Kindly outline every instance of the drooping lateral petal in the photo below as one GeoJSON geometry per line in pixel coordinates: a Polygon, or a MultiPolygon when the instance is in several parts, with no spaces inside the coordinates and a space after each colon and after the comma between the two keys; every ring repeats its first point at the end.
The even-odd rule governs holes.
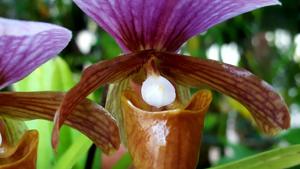
{"type": "Polygon", "coordinates": [[[205,31],[209,28],[228,19],[246,12],[262,7],[270,5],[280,4],[279,0],[95,0],[91,1],[83,0],[74,0],[75,3],[88,15],[94,20],[104,29],[112,35],[123,49],[125,51],[133,51],[145,49],[153,49],[165,51],[175,51],[187,40],[191,37],[197,34],[205,31]]]}
{"type": "Polygon", "coordinates": [[[15,149],[14,152],[7,157],[3,158],[0,158],[0,168],[3,169],[16,169],[20,168],[25,169],[31,169],[36,168],[37,149],[38,145],[38,132],[35,130],[32,130],[25,132],[22,138],[20,139],[18,144],[12,149],[15,149]]]}
{"type": "Polygon", "coordinates": [[[70,31],[62,27],[50,24],[45,23],[22,21],[2,18],[0,17],[0,85],[0,89],[15,82],[21,79],[30,73],[40,65],[58,54],[61,50],[65,48],[72,36],[70,31]]]}
{"type": "Polygon", "coordinates": [[[211,60],[205,60],[174,54],[160,53],[158,57],[161,60],[160,67],[163,73],[167,76],[182,84],[194,86],[200,86],[205,84],[220,92],[232,97],[242,103],[251,113],[260,129],[269,134],[274,134],[282,129],[287,129],[290,125],[290,117],[287,106],[282,98],[275,92],[271,86],[247,70],[230,65],[211,60]]]}
{"type": "MultiPolygon", "coordinates": [[[[118,127],[115,121],[105,109],[98,105],[87,99],[83,99],[76,107],[73,112],[64,123],[80,131],[88,137],[99,147],[106,153],[110,153],[118,148],[120,143],[119,132],[118,127]]],[[[63,98],[64,94],[57,92],[0,92],[0,116],[7,116],[27,120],[36,119],[40,119],[53,120],[54,115],[60,104],[63,98]]]]}
{"type": "Polygon", "coordinates": [[[102,61],[89,67],[85,69],[82,75],[79,83],[75,85],[72,89],[67,92],[55,116],[55,125],[53,130],[52,141],[53,147],[56,147],[59,135],[59,129],[64,121],[67,117],[73,110],[76,106],[79,103],[92,92],[100,86],[109,83],[124,79],[131,74],[139,70],[148,59],[149,55],[148,56],[146,51],[140,53],[124,55],[111,60],[102,61]]]}

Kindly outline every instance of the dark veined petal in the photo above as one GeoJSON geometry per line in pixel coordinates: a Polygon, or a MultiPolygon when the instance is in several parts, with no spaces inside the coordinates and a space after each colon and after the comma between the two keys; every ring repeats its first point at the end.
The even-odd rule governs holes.
{"type": "Polygon", "coordinates": [[[163,73],[167,76],[182,84],[193,86],[200,86],[205,84],[220,92],[230,96],[242,103],[251,113],[260,129],[269,134],[274,134],[280,130],[289,128],[290,124],[290,117],[287,106],[282,98],[275,92],[271,86],[247,70],[230,65],[211,60],[204,60],[175,54],[159,53],[157,57],[161,60],[160,67],[163,73]]]}
{"type": "Polygon", "coordinates": [[[44,23],[23,21],[0,18],[0,85],[0,89],[15,82],[21,79],[30,73],[40,65],[58,54],[61,50],[65,48],[71,38],[71,32],[65,28],[50,24],[44,23]]]}
{"type": "MultiPolygon", "coordinates": [[[[98,105],[87,99],[83,99],[76,107],[73,112],[64,123],[80,131],[88,137],[99,147],[106,153],[110,153],[119,148],[120,140],[118,127],[115,121],[105,109],[98,105]]],[[[53,120],[54,115],[61,102],[63,98],[63,93],[55,92],[0,92],[0,116],[7,116],[19,119],[29,120],[34,119],[40,119],[53,120]]]]}
{"type": "MultiPolygon", "coordinates": [[[[17,145],[14,146],[16,147],[5,147],[9,149],[14,149],[14,151],[6,157],[0,158],[0,168],[3,169],[16,169],[20,168],[25,169],[32,169],[36,168],[37,151],[38,143],[38,132],[35,130],[29,130],[31,131],[26,131],[23,136],[19,141],[17,145]]],[[[2,155],[5,156],[5,149],[2,155]]]]}
{"type": "Polygon", "coordinates": [[[187,40],[191,37],[197,34],[205,31],[209,28],[221,22],[238,15],[258,8],[270,5],[280,4],[279,0],[92,0],[73,0],[82,10],[99,24],[103,28],[113,36],[122,48],[126,51],[133,51],[145,49],[154,49],[164,51],[175,51],[187,40]]]}
{"type": "Polygon", "coordinates": [[[131,74],[138,71],[149,58],[147,51],[140,52],[140,53],[124,55],[111,60],[102,61],[89,67],[84,71],[82,76],[80,82],[70,90],[67,92],[55,116],[55,126],[53,132],[53,146],[56,147],[58,139],[59,131],[62,124],[67,117],[73,110],[76,106],[79,103],[92,92],[100,86],[105,84],[114,82],[125,78],[131,74]]]}

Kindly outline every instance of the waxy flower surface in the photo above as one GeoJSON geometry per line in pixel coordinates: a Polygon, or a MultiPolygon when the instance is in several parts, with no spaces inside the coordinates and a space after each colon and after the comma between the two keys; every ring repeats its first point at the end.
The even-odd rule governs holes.
{"type": "Polygon", "coordinates": [[[58,142],[58,132],[63,122],[71,116],[74,109],[82,100],[101,85],[110,84],[106,108],[117,120],[123,138],[133,159],[134,166],[139,169],[144,168],[192,168],[196,166],[200,144],[204,115],[211,101],[211,93],[207,90],[200,90],[191,98],[189,92],[189,87],[199,87],[206,85],[213,89],[232,97],[248,108],[260,129],[269,134],[274,134],[280,130],[288,128],[290,124],[290,116],[286,105],[280,96],[268,84],[245,69],[211,60],[204,60],[178,54],[179,50],[183,43],[193,36],[205,31],[215,25],[240,14],[265,6],[281,4],[276,0],[152,0],[73,0],[79,7],[105,30],[113,36],[125,54],[114,59],[100,62],[89,67],[84,71],[80,82],[66,94],[56,115],[52,141],[54,148],[58,142]]]}
{"type": "MultiPolygon", "coordinates": [[[[71,37],[71,34],[68,30],[58,26],[44,23],[29,22],[0,18],[0,71],[0,87],[1,89],[23,78],[30,73],[40,65],[58,54],[68,43],[71,37]]],[[[11,114],[6,114],[4,109],[0,109],[1,113],[0,126],[1,141],[0,168],[35,168],[38,140],[38,133],[34,130],[26,131],[26,125],[21,121],[7,117],[11,114]]],[[[18,114],[18,110],[14,111],[11,109],[18,107],[12,107],[12,104],[17,100],[10,100],[8,95],[15,96],[18,94],[5,92],[0,94],[0,107],[7,105],[6,109],[17,114],[18,114]]],[[[25,107],[25,105],[20,105],[20,107],[25,107]]]]}
{"type": "MultiPolygon", "coordinates": [[[[27,130],[26,126],[23,120],[40,119],[44,119],[53,120],[55,112],[59,105],[63,97],[64,93],[60,92],[0,92],[0,132],[1,136],[0,149],[0,168],[7,169],[14,169],[18,168],[29,169],[35,168],[37,154],[38,136],[38,132],[34,130],[27,130]]],[[[69,42],[72,36],[70,31],[62,27],[46,23],[32,22],[0,18],[0,87],[1,89],[25,77],[40,65],[57,55],[69,42]]],[[[105,151],[119,146],[118,133],[118,129],[114,121],[109,114],[105,112],[102,108],[88,100],[84,99],[73,111],[73,117],[70,116],[66,123],[87,135],[100,147],[105,151]],[[81,116],[86,112],[92,119],[96,119],[103,122],[100,127],[97,124],[92,127],[97,128],[96,132],[90,133],[87,129],[89,126],[84,125],[81,120],[87,122],[92,120],[81,116]],[[105,123],[109,128],[109,134],[104,133],[101,127],[105,127],[105,123]],[[117,139],[112,141],[112,137],[117,139]],[[109,141],[103,139],[108,139],[109,141]]]]}

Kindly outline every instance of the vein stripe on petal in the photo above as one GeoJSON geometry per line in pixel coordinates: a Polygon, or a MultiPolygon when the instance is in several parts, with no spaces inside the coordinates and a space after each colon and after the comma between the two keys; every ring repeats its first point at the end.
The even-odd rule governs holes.
{"type": "Polygon", "coordinates": [[[271,86],[246,70],[226,64],[223,64],[219,62],[210,60],[204,60],[188,57],[186,57],[174,54],[161,53],[157,56],[161,61],[160,66],[166,76],[168,76],[185,85],[198,86],[205,84],[215,89],[236,99],[246,106],[249,109],[260,128],[266,133],[273,134],[279,130],[288,128],[290,124],[290,116],[286,105],[280,96],[273,90],[271,86]]]}
{"type": "Polygon", "coordinates": [[[89,16],[93,19],[104,29],[114,37],[122,49],[126,52],[141,50],[153,49],[163,51],[173,52],[179,49],[184,42],[195,35],[205,31],[215,25],[233,17],[249,11],[251,11],[264,6],[280,4],[280,2],[276,0],[191,0],[108,0],[96,0],[92,1],[80,0],[74,0],[75,3],[89,16]]]}
{"type": "MultiPolygon", "coordinates": [[[[114,59],[110,60],[103,61],[93,65],[84,70],[83,74],[79,83],[72,88],[69,92],[67,92],[55,117],[55,127],[53,131],[53,141],[58,139],[59,129],[62,124],[67,117],[73,110],[76,106],[79,103],[92,92],[102,85],[124,79],[125,78],[133,73],[138,71],[148,59],[150,55],[147,55],[147,51],[143,52],[130,54],[118,57],[114,59]]],[[[53,142],[54,148],[57,144],[57,142],[53,142]]]]}
{"type": "Polygon", "coordinates": [[[71,32],[65,28],[50,24],[45,23],[22,21],[15,20],[9,19],[5,19],[0,17],[0,60],[1,64],[0,73],[0,89],[15,82],[23,78],[30,73],[39,66],[48,60],[55,56],[63,49],[64,49],[69,42],[71,38],[71,32]]]}
{"type": "MultiPolygon", "coordinates": [[[[65,122],[68,125],[77,129],[86,135],[99,147],[106,153],[109,153],[117,149],[118,149],[120,143],[119,132],[118,127],[115,121],[105,109],[98,105],[86,99],[85,99],[76,107],[74,111],[65,122]]],[[[0,107],[2,116],[8,116],[27,120],[38,119],[43,119],[52,120],[57,109],[63,97],[63,93],[53,92],[30,92],[26,93],[20,92],[15,93],[9,92],[2,92],[0,95],[0,107]]]]}

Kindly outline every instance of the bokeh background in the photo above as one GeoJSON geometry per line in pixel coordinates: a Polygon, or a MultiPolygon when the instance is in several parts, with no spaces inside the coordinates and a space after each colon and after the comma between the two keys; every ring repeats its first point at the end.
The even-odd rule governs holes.
{"type": "MultiPolygon", "coordinates": [[[[218,25],[204,33],[189,40],[182,48],[182,53],[196,57],[213,59],[246,68],[272,85],[281,94],[288,104],[292,118],[291,129],[282,132],[278,135],[273,137],[262,135],[256,128],[247,110],[234,100],[214,91],[214,99],[205,120],[205,126],[201,152],[198,168],[210,167],[236,160],[268,150],[279,147],[283,147],[294,144],[300,144],[300,6],[300,0],[282,0],[282,6],[274,6],[261,9],[240,16],[218,25]]],[[[43,90],[66,91],[78,81],[84,68],[94,63],[117,56],[122,52],[112,38],[91,20],[70,0],[0,0],[0,16],[9,18],[49,22],[64,26],[73,31],[73,39],[67,48],[56,58],[48,62],[23,80],[4,90],[27,91],[39,91],[43,90]]],[[[34,128],[40,130],[40,139],[38,159],[38,169],[65,169],[70,168],[79,169],[88,168],[99,169],[108,163],[99,149],[92,145],[91,141],[76,131],[67,127],[63,127],[60,146],[56,155],[51,148],[50,141],[52,122],[36,120],[27,123],[30,128],[34,128]]],[[[114,169],[124,169],[131,165],[130,156],[126,153],[116,162],[110,162],[114,169]]],[[[89,97],[101,104],[102,87],[89,97]]]]}

